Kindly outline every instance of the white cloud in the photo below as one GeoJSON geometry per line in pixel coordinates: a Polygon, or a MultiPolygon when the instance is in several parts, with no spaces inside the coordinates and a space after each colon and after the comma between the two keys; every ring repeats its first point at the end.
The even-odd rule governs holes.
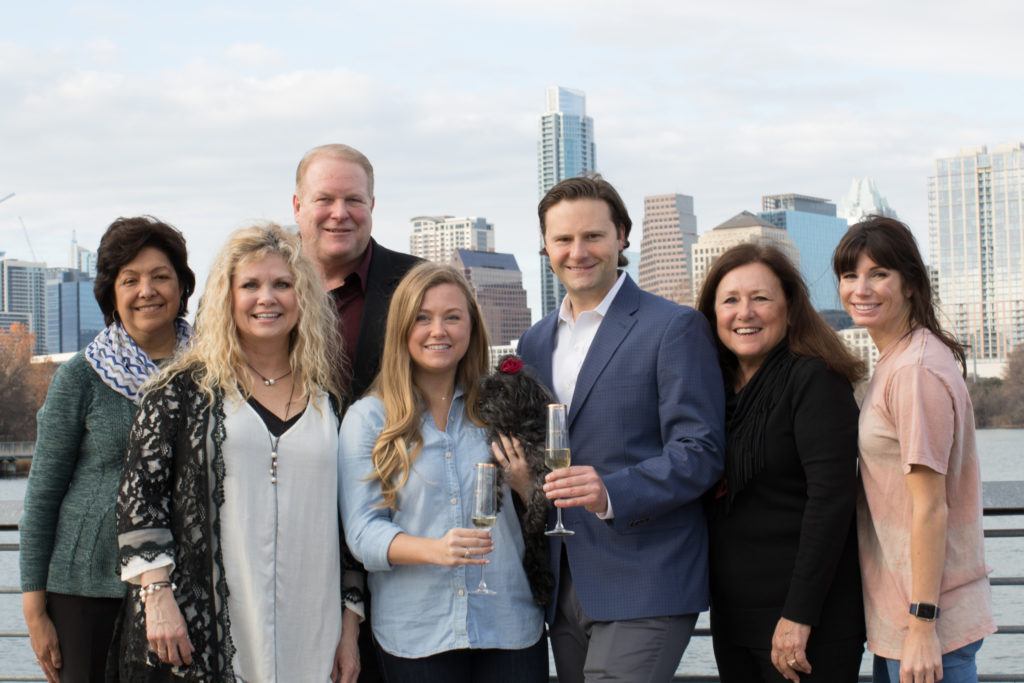
{"type": "Polygon", "coordinates": [[[397,2],[380,9],[321,3],[283,11],[266,1],[235,8],[223,3],[187,13],[116,12],[105,6],[75,6],[72,27],[35,20],[40,30],[16,41],[0,41],[0,150],[0,194],[19,193],[0,207],[0,249],[15,255],[25,242],[16,217],[23,216],[42,257],[62,264],[73,227],[83,244],[95,244],[106,225],[119,214],[154,213],[184,229],[201,272],[230,229],[256,218],[291,223],[290,197],[295,164],[307,148],[330,140],[351,143],[368,154],[378,173],[374,234],[391,247],[407,248],[410,216],[433,213],[487,216],[497,227],[497,249],[515,252],[531,289],[537,289],[536,128],[546,86],[555,83],[584,90],[595,121],[598,167],[619,186],[639,227],[643,195],[677,191],[694,195],[700,229],[708,229],[743,209],[758,210],[763,193],[798,192],[839,200],[852,178],[868,175],[921,236],[927,229],[925,183],[935,156],[954,154],[963,146],[1024,139],[1020,123],[1024,45],[1015,35],[1024,11],[1015,3],[980,0],[967,13],[948,2],[768,2],[692,3],[522,0],[483,3],[459,1],[429,3],[397,2]],[[169,36],[188,36],[193,45],[185,51],[169,36]],[[165,28],[157,41],[147,32],[157,23],[165,28]]]}
{"type": "Polygon", "coordinates": [[[280,62],[283,56],[283,51],[279,48],[256,43],[236,43],[229,46],[224,53],[228,59],[249,67],[268,67],[280,62]]]}

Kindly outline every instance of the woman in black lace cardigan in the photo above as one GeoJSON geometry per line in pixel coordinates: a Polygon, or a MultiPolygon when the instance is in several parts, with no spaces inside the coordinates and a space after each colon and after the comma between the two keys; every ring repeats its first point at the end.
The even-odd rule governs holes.
{"type": "Polygon", "coordinates": [[[198,312],[193,348],[164,371],[144,399],[130,437],[128,459],[122,479],[117,511],[122,579],[134,585],[125,602],[119,676],[122,681],[198,681],[355,680],[359,669],[356,641],[362,608],[361,577],[354,569],[341,576],[342,551],[337,509],[337,466],[338,403],[332,368],[340,346],[334,313],[313,269],[302,255],[298,238],[271,224],[235,232],[214,263],[198,312]]]}

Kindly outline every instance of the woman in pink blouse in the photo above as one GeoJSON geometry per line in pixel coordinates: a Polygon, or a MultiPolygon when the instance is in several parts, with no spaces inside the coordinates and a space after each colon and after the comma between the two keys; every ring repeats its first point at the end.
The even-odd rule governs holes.
{"type": "Polygon", "coordinates": [[[843,305],[856,324],[866,327],[881,355],[864,397],[859,420],[860,465],[863,488],[858,504],[858,532],[869,650],[875,654],[874,681],[914,683],[977,681],[975,658],[983,637],[996,631],[992,617],[990,589],[983,553],[981,481],[975,440],[973,410],[964,380],[965,348],[938,323],[927,272],[909,227],[890,218],[874,216],[852,226],[837,247],[833,259],[843,305]]]}

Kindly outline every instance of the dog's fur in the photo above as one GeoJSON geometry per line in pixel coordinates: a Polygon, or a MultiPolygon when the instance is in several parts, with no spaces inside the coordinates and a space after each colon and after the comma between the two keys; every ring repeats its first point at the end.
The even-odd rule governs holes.
{"type": "MultiPolygon", "coordinates": [[[[525,367],[512,374],[504,373],[500,369],[506,360],[517,356],[508,355],[501,358],[495,371],[481,379],[478,403],[480,414],[489,429],[488,439],[501,445],[498,433],[517,438],[521,443],[531,475],[530,489],[525,501],[515,501],[525,544],[523,565],[529,580],[534,600],[539,605],[547,605],[554,587],[554,578],[549,568],[548,540],[544,533],[549,505],[542,488],[548,470],[544,464],[546,425],[546,405],[552,402],[551,395],[525,367]]],[[[499,486],[503,479],[503,470],[499,467],[499,486]]]]}

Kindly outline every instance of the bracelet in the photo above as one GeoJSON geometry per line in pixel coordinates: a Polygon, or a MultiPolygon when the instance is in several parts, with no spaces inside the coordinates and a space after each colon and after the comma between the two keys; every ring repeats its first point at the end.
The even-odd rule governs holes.
{"type": "Polygon", "coordinates": [[[169,581],[157,581],[148,584],[140,588],[140,593],[139,595],[141,603],[144,605],[149,597],[153,595],[158,591],[164,588],[169,588],[172,592],[178,589],[176,583],[169,581]]]}

